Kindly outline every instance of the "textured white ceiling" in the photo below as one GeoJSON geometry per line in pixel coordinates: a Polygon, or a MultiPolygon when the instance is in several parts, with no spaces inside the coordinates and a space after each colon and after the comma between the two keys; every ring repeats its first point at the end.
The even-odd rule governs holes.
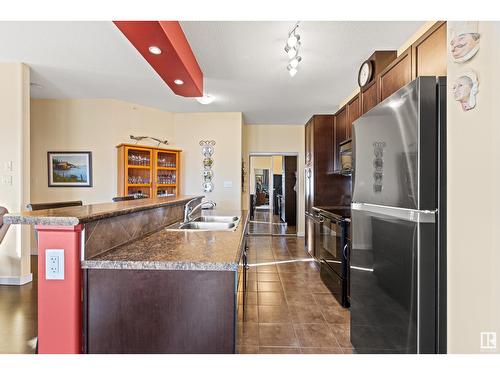
{"type": "Polygon", "coordinates": [[[287,34],[295,22],[208,22],[198,21],[180,22],[205,75],[205,92],[216,97],[216,101],[208,106],[201,105],[192,98],[177,97],[159,77],[112,23],[103,21],[87,22],[0,22],[0,61],[23,61],[31,67],[32,75],[31,81],[40,84],[42,88],[32,87],[32,98],[115,98],[174,112],[242,111],[246,124],[303,124],[313,113],[333,113],[343,99],[353,91],[357,83],[357,73],[360,63],[375,50],[396,49],[421,26],[422,22],[301,22],[299,29],[302,43],[301,54],[303,59],[296,76],[291,78],[286,71],[287,57],[283,50],[287,34]]]}

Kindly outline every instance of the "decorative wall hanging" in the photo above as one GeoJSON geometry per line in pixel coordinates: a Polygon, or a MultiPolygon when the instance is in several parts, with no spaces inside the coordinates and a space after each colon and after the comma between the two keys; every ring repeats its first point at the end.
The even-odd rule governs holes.
{"type": "Polygon", "coordinates": [[[450,22],[450,42],[449,46],[450,50],[450,54],[454,62],[461,63],[468,61],[478,52],[480,45],[480,35],[478,32],[478,21],[457,21],[455,22],[450,22]]]}
{"type": "Polygon", "coordinates": [[[214,162],[212,156],[214,153],[214,147],[216,143],[214,140],[203,140],[199,142],[199,143],[202,148],[202,154],[204,158],[202,162],[203,166],[203,182],[202,186],[203,188],[203,192],[208,193],[214,191],[214,186],[212,181],[213,179],[213,174],[212,167],[214,162]]]}
{"type": "Polygon", "coordinates": [[[47,153],[48,171],[48,187],[92,187],[92,156],[91,152],[75,152],[71,151],[63,152],[56,152],[50,151],[47,153]]]}
{"type": "Polygon", "coordinates": [[[157,138],[148,136],[136,136],[130,135],[130,139],[135,140],[136,142],[136,144],[141,141],[145,139],[149,139],[158,142],[158,146],[161,144],[167,145],[169,144],[168,140],[161,140],[157,138]]]}
{"type": "Polygon", "coordinates": [[[476,96],[478,92],[478,82],[477,75],[472,71],[463,73],[458,79],[456,79],[452,87],[454,98],[456,101],[460,102],[463,111],[467,111],[473,109],[476,105],[476,96]]]}

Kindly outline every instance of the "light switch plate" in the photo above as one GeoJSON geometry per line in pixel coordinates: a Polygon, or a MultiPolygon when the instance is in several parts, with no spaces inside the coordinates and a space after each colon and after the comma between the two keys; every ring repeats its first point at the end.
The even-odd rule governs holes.
{"type": "Polygon", "coordinates": [[[233,186],[232,181],[224,181],[224,188],[231,188],[233,186]]]}
{"type": "Polygon", "coordinates": [[[12,183],[12,176],[10,175],[3,175],[1,181],[3,185],[10,185],[11,187],[12,183]]]}
{"type": "Polygon", "coordinates": [[[13,170],[13,162],[11,161],[8,161],[4,162],[4,170],[10,172],[14,171],[13,170]]]}
{"type": "Polygon", "coordinates": [[[64,270],[64,249],[46,249],[45,256],[45,265],[46,263],[45,272],[45,280],[64,280],[65,273],[64,270]]]}

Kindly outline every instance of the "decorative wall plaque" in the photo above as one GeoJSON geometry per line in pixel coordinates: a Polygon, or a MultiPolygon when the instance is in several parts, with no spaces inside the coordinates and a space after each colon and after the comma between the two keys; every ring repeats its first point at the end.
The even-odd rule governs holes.
{"type": "Polygon", "coordinates": [[[216,143],[214,140],[203,140],[199,142],[199,143],[202,148],[201,152],[204,157],[202,161],[203,169],[202,178],[203,176],[203,185],[202,183],[203,192],[208,193],[214,191],[214,186],[212,181],[213,179],[213,173],[212,168],[214,161],[212,157],[214,153],[214,147],[216,143]]]}
{"type": "Polygon", "coordinates": [[[474,57],[478,51],[480,46],[480,35],[478,32],[478,21],[453,21],[449,23],[450,32],[449,47],[451,57],[455,63],[462,63],[467,61],[474,57]]]}
{"type": "Polygon", "coordinates": [[[473,71],[469,71],[461,74],[461,76],[454,81],[452,88],[454,99],[460,103],[463,111],[468,111],[472,109],[476,106],[476,96],[478,92],[478,82],[477,75],[473,71]]]}
{"type": "Polygon", "coordinates": [[[374,151],[374,155],[373,164],[374,169],[373,176],[374,181],[373,184],[373,190],[376,194],[382,192],[383,186],[383,164],[384,166],[383,155],[384,149],[386,146],[386,142],[373,142],[374,151]]]}

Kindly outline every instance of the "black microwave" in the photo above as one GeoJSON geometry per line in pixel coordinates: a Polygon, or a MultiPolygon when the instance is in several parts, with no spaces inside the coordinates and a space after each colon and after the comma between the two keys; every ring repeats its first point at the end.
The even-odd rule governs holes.
{"type": "Polygon", "coordinates": [[[349,139],[339,144],[340,169],[339,173],[348,176],[352,175],[352,141],[353,140],[349,139]]]}

